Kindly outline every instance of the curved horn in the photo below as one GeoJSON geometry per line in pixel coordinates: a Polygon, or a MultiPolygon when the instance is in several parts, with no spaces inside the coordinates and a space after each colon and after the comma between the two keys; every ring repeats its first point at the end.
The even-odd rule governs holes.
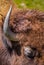
{"type": "Polygon", "coordinates": [[[9,20],[12,9],[12,6],[10,6],[10,8],[6,16],[4,21],[3,30],[6,35],[7,31],[9,25],[7,24],[9,24],[9,20]]]}
{"type": "Polygon", "coordinates": [[[11,14],[12,8],[12,6],[10,6],[10,8],[6,16],[4,21],[3,30],[4,34],[6,34],[9,38],[9,39],[13,41],[16,40],[16,34],[15,34],[10,30],[9,25],[9,19],[11,14]]]}

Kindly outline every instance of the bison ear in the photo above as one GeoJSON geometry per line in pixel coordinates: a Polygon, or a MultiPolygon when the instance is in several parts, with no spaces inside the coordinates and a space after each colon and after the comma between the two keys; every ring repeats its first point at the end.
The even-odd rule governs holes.
{"type": "Polygon", "coordinates": [[[8,51],[10,54],[11,56],[13,49],[12,48],[12,44],[11,43],[9,39],[8,41],[8,39],[4,34],[2,37],[3,43],[5,47],[8,51]]]}

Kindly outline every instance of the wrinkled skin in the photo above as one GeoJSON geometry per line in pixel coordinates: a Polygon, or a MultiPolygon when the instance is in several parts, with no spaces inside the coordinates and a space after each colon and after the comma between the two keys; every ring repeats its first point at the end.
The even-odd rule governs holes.
{"type": "MultiPolygon", "coordinates": [[[[8,36],[2,35],[4,34],[0,32],[0,38],[1,36],[0,41],[1,41],[0,45],[1,43],[0,50],[0,61],[1,65],[44,65],[44,13],[42,14],[41,12],[28,10],[24,11],[20,11],[15,13],[17,14],[14,14],[11,16],[9,26],[12,32],[14,32],[14,35],[16,32],[16,39],[17,37],[18,41],[11,41],[12,40],[8,41],[8,45],[9,43],[10,41],[10,43],[12,46],[13,47],[10,46],[11,50],[12,49],[11,53],[9,52],[10,48],[8,51],[8,46],[6,49],[6,45],[3,44],[6,43],[2,40],[2,36],[6,37],[8,36]],[[26,55],[25,56],[24,47],[28,47],[27,46],[31,47],[35,49],[37,49],[37,50],[39,54],[36,56],[35,54],[34,58],[31,58],[26,55]],[[22,24],[23,21],[23,26],[22,24]]],[[[7,41],[9,39],[8,37],[7,41]]]]}

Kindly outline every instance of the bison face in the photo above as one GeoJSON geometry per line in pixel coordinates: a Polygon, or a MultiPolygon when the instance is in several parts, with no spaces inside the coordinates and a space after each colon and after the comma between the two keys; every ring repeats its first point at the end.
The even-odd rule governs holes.
{"type": "Polygon", "coordinates": [[[16,35],[16,37],[19,41],[19,45],[20,43],[21,49],[20,48],[21,52],[20,56],[17,56],[17,63],[16,61],[15,65],[43,65],[44,63],[44,47],[43,49],[44,43],[44,21],[43,23],[44,19],[44,15],[40,12],[35,11],[31,11],[27,10],[29,11],[25,11],[21,12],[23,11],[18,12],[12,16],[12,18],[10,20],[11,24],[10,27],[11,31],[15,33],[16,35]],[[39,14],[38,15],[38,13],[39,13],[39,14]]]}
{"type": "MultiPolygon", "coordinates": [[[[17,14],[13,14],[13,18],[9,20],[11,9],[11,7],[9,11],[10,12],[8,12],[4,22],[4,26],[3,27],[4,35],[5,33],[7,37],[8,35],[8,37],[11,41],[12,46],[13,50],[17,53],[14,55],[16,60],[13,62],[12,60],[13,64],[11,65],[15,64],[13,65],[44,65],[44,24],[43,19],[44,21],[44,14],[42,17],[42,14],[38,12],[35,11],[27,10],[24,12],[25,11],[21,12],[23,11],[19,12],[15,13],[17,14]],[[9,24],[7,23],[12,22],[10,26],[9,25],[9,24]],[[14,23],[14,24],[12,27],[12,23],[14,23]]],[[[14,61],[14,58],[13,59],[14,61]]]]}

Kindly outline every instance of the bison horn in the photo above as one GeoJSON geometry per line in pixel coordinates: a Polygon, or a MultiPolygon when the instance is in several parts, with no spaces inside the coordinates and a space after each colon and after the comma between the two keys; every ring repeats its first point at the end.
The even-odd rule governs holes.
{"type": "Polygon", "coordinates": [[[5,18],[3,27],[3,31],[5,35],[9,37],[9,39],[13,41],[16,40],[16,34],[15,34],[10,30],[9,25],[9,21],[12,9],[12,6],[10,6],[10,8],[5,18]]]}
{"type": "Polygon", "coordinates": [[[5,18],[3,28],[4,33],[6,34],[9,26],[9,20],[12,9],[12,6],[10,6],[10,8],[5,18]]]}

